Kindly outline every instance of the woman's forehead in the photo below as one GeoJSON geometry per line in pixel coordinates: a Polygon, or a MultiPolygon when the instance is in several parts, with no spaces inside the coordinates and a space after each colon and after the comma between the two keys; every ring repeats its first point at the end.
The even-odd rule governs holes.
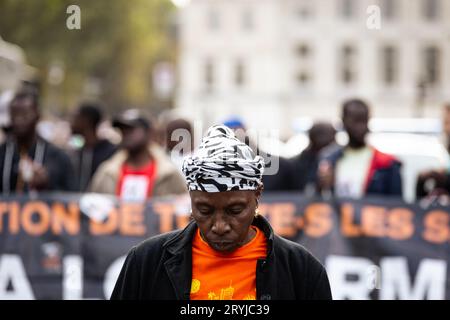
{"type": "Polygon", "coordinates": [[[255,195],[255,191],[251,190],[249,191],[245,190],[245,191],[240,190],[238,191],[214,192],[194,191],[190,191],[191,200],[195,204],[203,203],[212,205],[225,204],[227,205],[235,203],[241,202],[245,203],[250,201],[255,195]]]}

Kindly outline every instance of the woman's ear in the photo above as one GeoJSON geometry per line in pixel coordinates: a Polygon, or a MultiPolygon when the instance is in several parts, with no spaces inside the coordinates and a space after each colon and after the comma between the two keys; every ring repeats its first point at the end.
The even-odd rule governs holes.
{"type": "Polygon", "coordinates": [[[261,197],[262,192],[264,188],[264,185],[261,183],[255,191],[256,205],[256,207],[258,207],[259,201],[261,197]]]}

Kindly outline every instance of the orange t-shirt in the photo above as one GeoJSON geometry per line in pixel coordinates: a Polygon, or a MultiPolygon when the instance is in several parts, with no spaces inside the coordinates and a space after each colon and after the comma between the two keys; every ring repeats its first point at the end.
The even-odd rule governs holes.
{"type": "Polygon", "coordinates": [[[257,260],[266,257],[267,245],[264,233],[254,226],[250,226],[257,232],[252,240],[241,247],[230,253],[221,253],[213,249],[201,238],[199,228],[194,237],[192,247],[192,280],[190,298],[193,300],[256,300],[256,270],[257,260]]]}

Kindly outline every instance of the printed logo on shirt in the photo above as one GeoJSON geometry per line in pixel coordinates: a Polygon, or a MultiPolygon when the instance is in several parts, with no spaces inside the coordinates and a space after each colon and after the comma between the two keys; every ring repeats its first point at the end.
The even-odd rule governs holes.
{"type": "Polygon", "coordinates": [[[120,196],[123,201],[128,201],[132,202],[137,201],[145,201],[147,197],[147,192],[149,184],[149,180],[147,176],[139,175],[135,175],[127,174],[124,178],[120,192],[120,196]]]}
{"type": "MultiPolygon", "coordinates": [[[[221,287],[220,292],[215,293],[217,292],[212,291],[208,292],[207,296],[209,300],[233,300],[233,296],[235,291],[235,288],[231,285],[231,281],[230,284],[227,288],[222,288],[221,287]]],[[[195,294],[199,292],[201,285],[201,284],[200,280],[196,279],[192,279],[191,288],[191,294],[195,294]]],[[[256,300],[256,287],[255,290],[255,294],[250,294],[252,293],[246,294],[243,298],[243,300],[256,300]]]]}
{"type": "Polygon", "coordinates": [[[200,289],[200,285],[201,285],[200,281],[197,279],[192,279],[191,290],[191,294],[193,293],[197,293],[200,289]]]}

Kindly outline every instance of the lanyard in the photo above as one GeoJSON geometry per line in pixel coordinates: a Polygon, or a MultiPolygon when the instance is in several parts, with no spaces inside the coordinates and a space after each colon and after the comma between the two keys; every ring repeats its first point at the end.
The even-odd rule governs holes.
{"type": "MultiPolygon", "coordinates": [[[[3,178],[2,184],[3,188],[3,194],[9,194],[11,189],[10,182],[11,174],[13,163],[14,152],[15,146],[14,142],[10,141],[6,145],[6,150],[4,159],[3,174],[2,176],[3,178]]],[[[43,140],[38,140],[36,144],[35,153],[33,159],[34,162],[41,165],[43,164],[44,155],[45,151],[45,144],[43,140]]]]}

